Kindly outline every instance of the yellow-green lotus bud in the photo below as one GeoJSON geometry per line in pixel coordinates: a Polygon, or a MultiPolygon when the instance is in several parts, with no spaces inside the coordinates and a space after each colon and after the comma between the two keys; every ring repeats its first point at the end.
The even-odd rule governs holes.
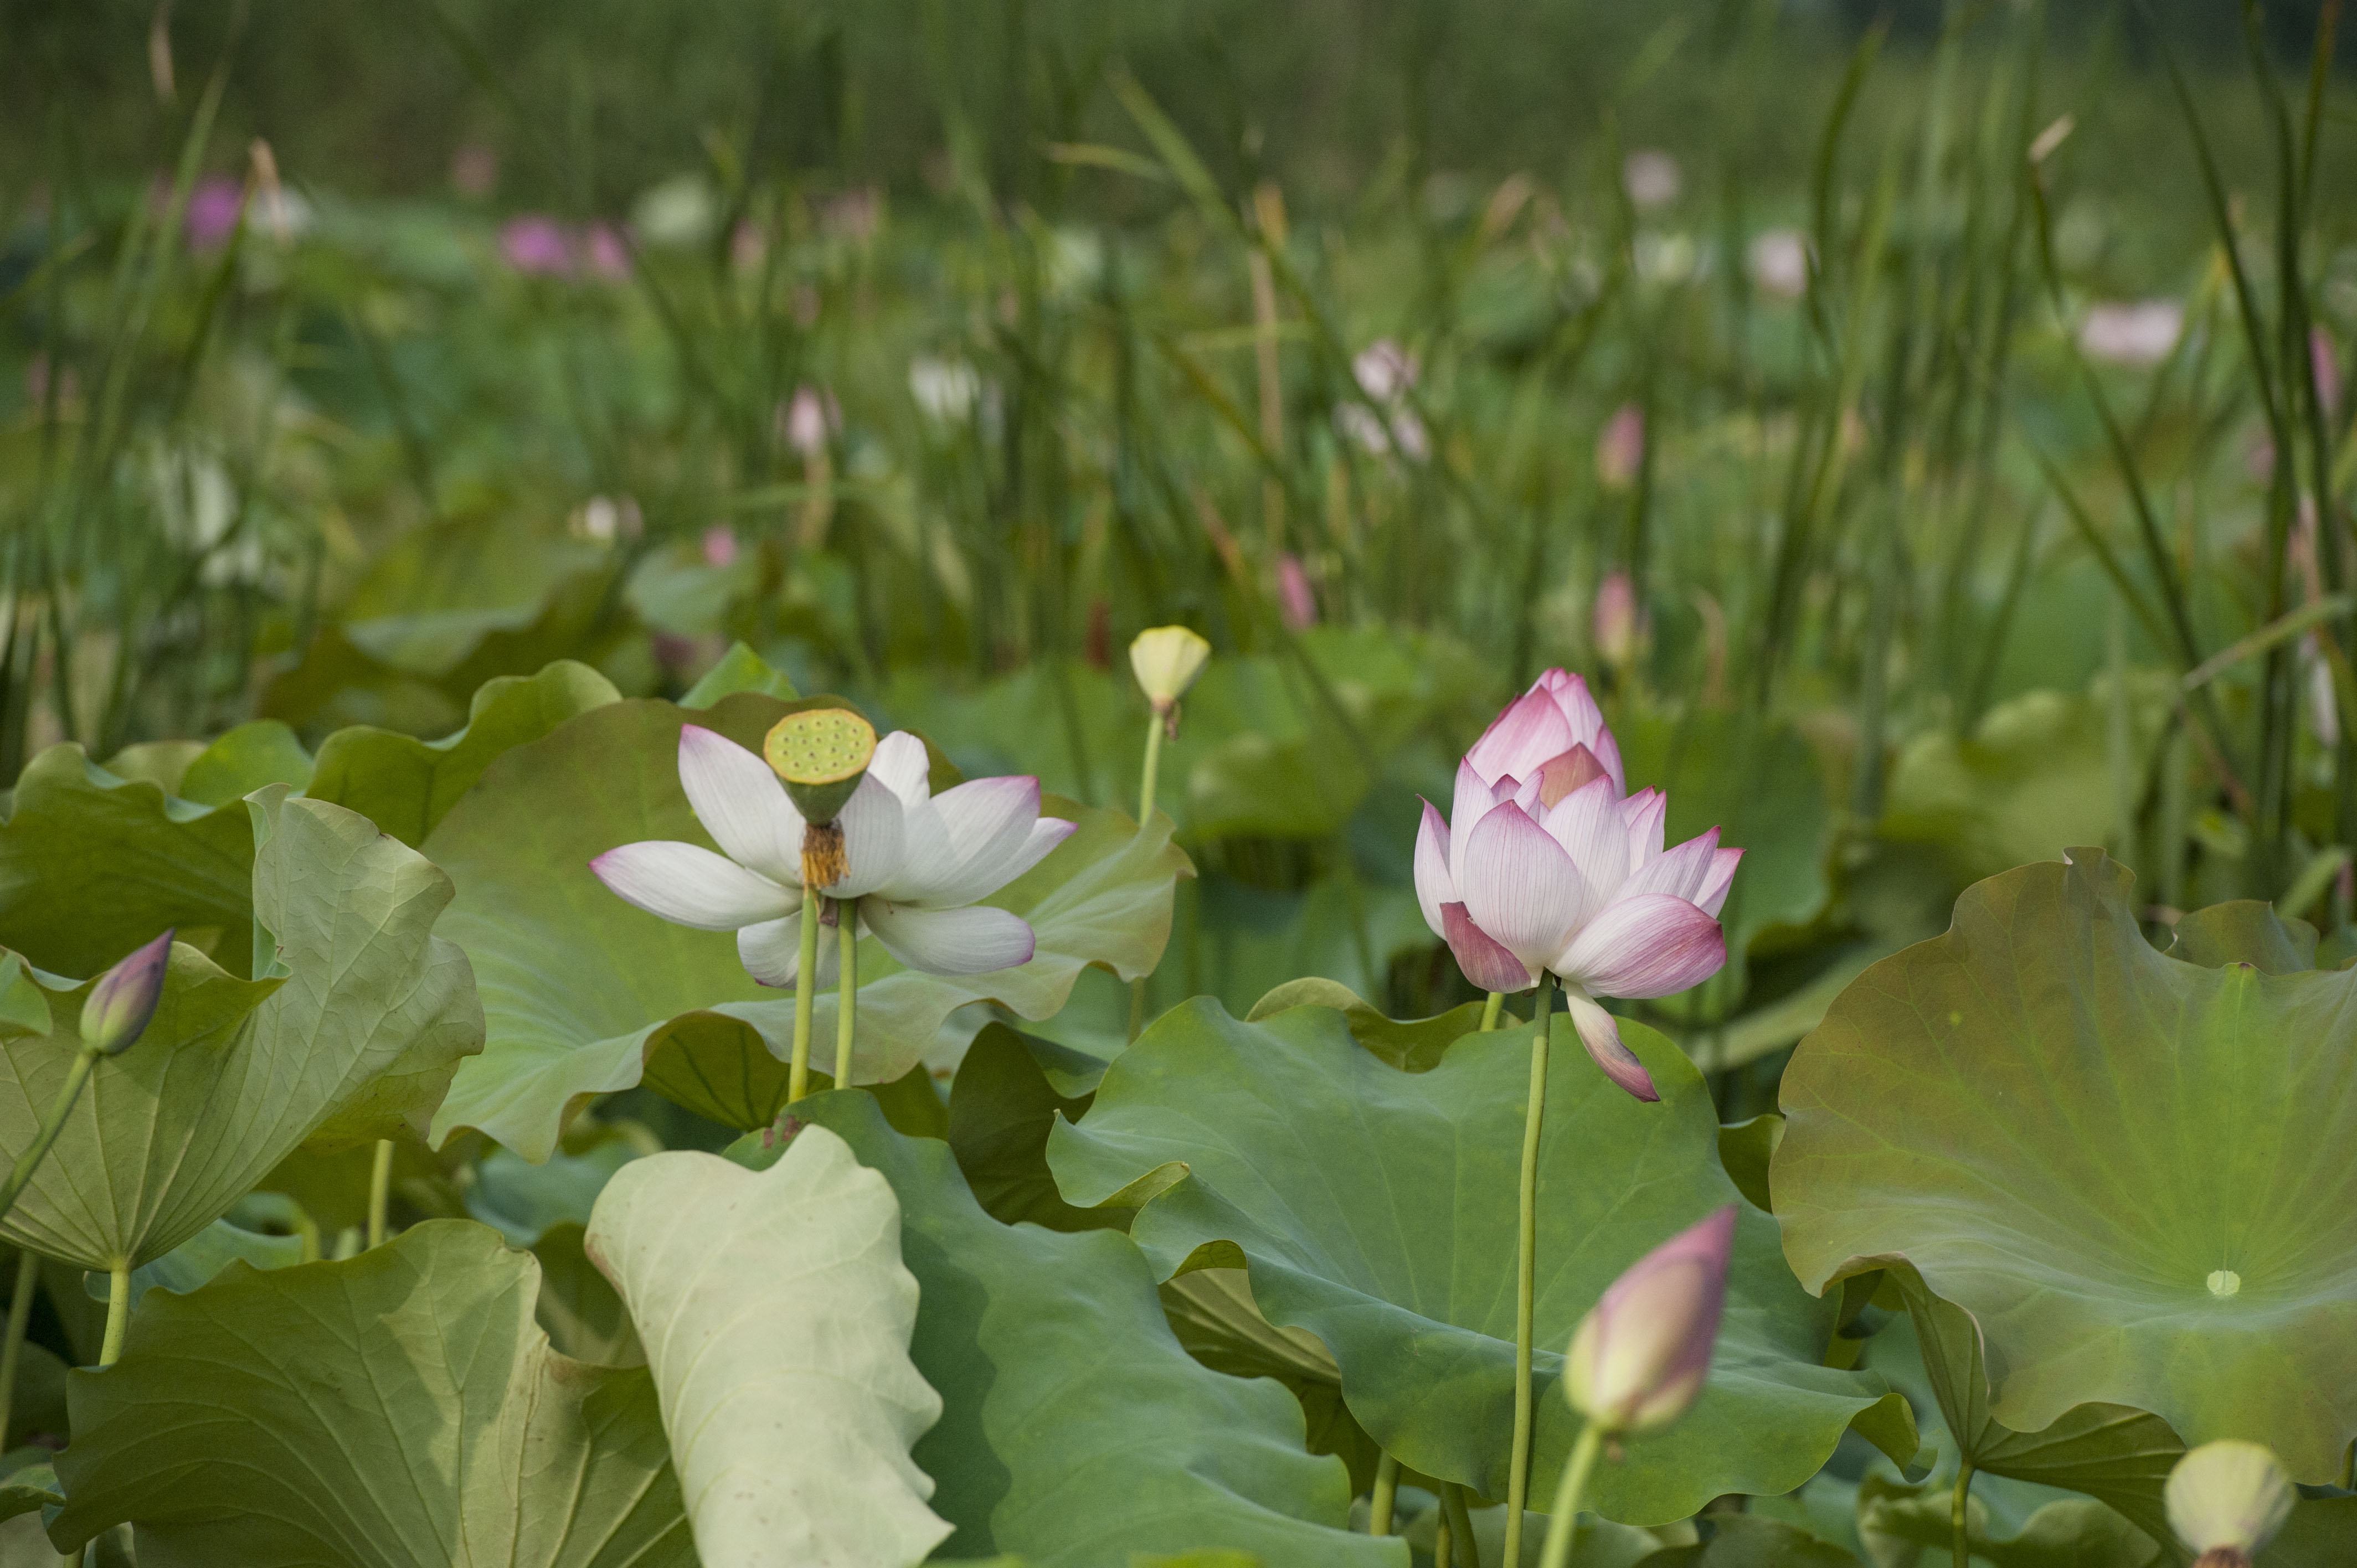
{"type": "Polygon", "coordinates": [[[1210,642],[1189,628],[1176,625],[1152,628],[1139,634],[1131,645],[1130,655],[1134,675],[1157,713],[1168,715],[1199,676],[1211,651],[1210,642]]]}
{"type": "Polygon", "coordinates": [[[2165,1504],[2170,1527],[2188,1549],[2197,1554],[2197,1568],[2245,1568],[2281,1528],[2297,1500],[2297,1492],[2274,1454],[2261,1444],[2221,1439],[2190,1450],[2177,1463],[2165,1487],[2165,1504]]]}
{"type": "Polygon", "coordinates": [[[790,798],[806,822],[814,826],[832,822],[856,789],[875,754],[878,740],[871,725],[862,716],[844,708],[812,709],[787,715],[767,733],[762,755],[783,781],[790,798]]]}
{"type": "Polygon", "coordinates": [[[1577,1328],[1566,1361],[1562,1384],[1571,1403],[1607,1434],[1641,1433],[1666,1426],[1683,1415],[1700,1393],[1709,1368],[1719,1326],[1737,1211],[1730,1204],[1641,1258],[1612,1284],[1577,1328]]]}
{"type": "Polygon", "coordinates": [[[170,929],[118,962],[97,981],[82,1009],[80,1021],[81,1037],[89,1049],[109,1057],[122,1054],[139,1038],[152,1017],[163,990],[174,934],[170,929]]]}

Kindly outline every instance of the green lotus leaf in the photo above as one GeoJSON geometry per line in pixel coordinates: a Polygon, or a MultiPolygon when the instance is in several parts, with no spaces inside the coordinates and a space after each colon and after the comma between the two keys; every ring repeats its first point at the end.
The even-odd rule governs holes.
{"type": "Polygon", "coordinates": [[[1245,1017],[1249,1024],[1301,1005],[1320,1005],[1341,1012],[1352,1035],[1363,1047],[1395,1068],[1413,1073],[1430,1069],[1456,1040],[1479,1029],[1483,1004],[1475,1001],[1426,1019],[1392,1020],[1341,983],[1329,979],[1310,978],[1289,982],[1265,993],[1245,1017]]]}
{"type": "MultiPolygon", "coordinates": [[[[864,1164],[884,1174],[899,1197],[902,1256],[921,1287],[912,1359],[945,1402],[942,1421],[915,1446],[916,1462],[939,1483],[931,1506],[957,1527],[942,1554],[974,1558],[1010,1552],[1040,1568],[1089,1568],[1127,1563],[1133,1554],[1215,1548],[1256,1552],[1270,1563],[1407,1567],[1405,1546],[1347,1532],[1351,1492],[1340,1463],[1304,1453],[1302,1419],[1294,1400],[1274,1383],[1225,1377],[1195,1363],[1173,1337],[1157,1302],[1154,1274],[1129,1240],[1104,1230],[1069,1235],[993,1220],[974,1201],[946,1144],[895,1133],[870,1095],[835,1091],[805,1099],[796,1115],[841,1135],[864,1164]]],[[[777,1150],[749,1137],[729,1152],[749,1165],[777,1158],[777,1150]]]]}
{"type": "Polygon", "coordinates": [[[603,1129],[604,1134],[585,1149],[575,1139],[548,1160],[535,1165],[503,1149],[492,1149],[475,1167],[476,1178],[465,1194],[466,1209],[472,1218],[499,1230],[511,1244],[531,1249],[551,1227],[568,1222],[586,1225],[601,1193],[616,1173],[644,1152],[628,1139],[603,1129]]]}
{"type": "MultiPolygon", "coordinates": [[[[270,956],[267,979],[242,981],[185,944],[175,944],[163,996],[146,1032],[131,1050],[99,1063],[49,1155],[0,1229],[8,1240],[91,1271],[157,1259],[205,1230],[298,1145],[371,1139],[423,1124],[459,1058],[479,1046],[480,1017],[463,954],[431,933],[450,886],[438,870],[351,812],[271,789],[244,803],[257,842],[249,897],[270,956]]],[[[27,1147],[76,1054],[83,985],[52,994],[53,1032],[0,1039],[0,1150],[27,1147]]]]}
{"type": "Polygon", "coordinates": [[[242,802],[212,809],[168,797],[154,781],[125,779],[90,763],[76,744],[48,746],[27,765],[16,781],[5,822],[0,824],[0,943],[58,974],[93,975],[169,927],[179,928],[184,940],[210,949],[231,974],[251,975],[253,825],[242,802]]]}
{"type": "MultiPolygon", "coordinates": [[[[2150,1536],[2104,1504],[2085,1498],[2050,1502],[2032,1514],[2015,1533],[2001,1535],[1992,1527],[1989,1509],[1975,1497],[1967,1504],[1966,1534],[1972,1554],[1999,1568],[2150,1568],[2168,1560],[2169,1552],[2150,1536]]],[[[1951,1487],[1910,1487],[1868,1476],[1859,1488],[1858,1530],[1872,1568],[1943,1568],[1953,1561],[1953,1491],[1951,1487]]]]}
{"type": "Polygon", "coordinates": [[[1059,1117],[1077,1121],[1089,1106],[1091,1094],[1061,1095],[1047,1075],[1051,1065],[1066,1077],[1085,1063],[1101,1078],[1103,1065],[1053,1043],[1027,1036],[995,1022],[977,1032],[952,1083],[947,1140],[969,1187],[984,1209],[1004,1224],[1027,1220],[1062,1231],[1125,1225],[1128,1216],[1118,1211],[1080,1208],[1064,1202],[1047,1166],[1045,1154],[1050,1131],[1059,1117]]]}
{"type": "MultiPolygon", "coordinates": [[[[301,1236],[264,1234],[242,1229],[225,1219],[217,1219],[174,1250],[138,1267],[131,1273],[131,1299],[136,1304],[151,1287],[184,1294],[200,1287],[237,1261],[262,1271],[291,1267],[305,1262],[305,1244],[301,1236]]],[[[111,1286],[107,1275],[88,1273],[84,1277],[84,1292],[93,1302],[108,1301],[111,1286]]]]}
{"type": "Polygon", "coordinates": [[[2279,916],[2271,904],[2257,900],[2233,900],[2190,912],[2177,923],[2169,953],[2187,962],[2212,969],[2233,963],[2250,963],[2268,974],[2287,974],[2315,969],[2319,933],[2304,920],[2279,916]]]}
{"type": "Polygon", "coordinates": [[[909,1447],[939,1418],[942,1401],[909,1360],[919,1285],[901,1261],[900,1214],[890,1183],[859,1163],[843,1139],[821,1127],[802,1129],[775,1163],[759,1174],[713,1155],[686,1151],[656,1154],[618,1171],[598,1200],[584,1245],[623,1299],[645,1347],[700,1556],[708,1563],[917,1563],[952,1530],[925,1503],[935,1485],[909,1457],[909,1447]]]}
{"type": "Polygon", "coordinates": [[[786,702],[795,701],[800,696],[790,678],[772,667],[742,641],[737,641],[679,700],[683,709],[710,708],[723,697],[740,692],[753,692],[786,702]]]}
{"type": "Polygon", "coordinates": [[[200,1292],[155,1295],[134,1321],[115,1366],[71,1375],[74,1442],[55,1462],[69,1502],[51,1522],[52,1539],[67,1551],[121,1520],[134,1523],[141,1568],[219,1568],[219,1564],[333,1563],[341,1568],[694,1568],[696,1560],[648,1371],[585,1365],[554,1353],[533,1317],[540,1269],[486,1228],[463,1220],[432,1220],[360,1257],[262,1273],[236,1264],[200,1292]]]}
{"type": "Polygon", "coordinates": [[[1664,1548],[1641,1558],[1636,1568],[1856,1568],[1857,1559],[1846,1549],[1828,1543],[1783,1520],[1735,1514],[1714,1515],[1709,1523],[1712,1537],[1706,1541],[1664,1548]]]}
{"type": "Polygon", "coordinates": [[[773,1054],[759,1030],[740,1019],[717,1012],[695,1011],[681,1015],[649,1034],[642,1050],[642,1084],[655,1093],[706,1119],[744,1133],[771,1125],[786,1107],[791,1088],[791,1067],[773,1054]]]}
{"type": "Polygon", "coordinates": [[[393,669],[428,679],[445,678],[464,668],[499,637],[515,639],[541,627],[586,585],[600,587],[610,573],[606,551],[534,526],[524,510],[511,508],[485,516],[447,518],[410,530],[373,560],[342,610],[340,631],[357,649],[393,669]]]}
{"type": "MultiPolygon", "coordinates": [[[[484,1055],[463,1067],[436,1124],[436,1141],[471,1125],[531,1159],[546,1158],[571,1107],[641,1082],[647,1048],[681,1015],[705,1010],[748,1024],[780,1059],[791,1051],[792,996],[759,985],[742,971],[733,936],[674,927],[619,901],[587,869],[592,857],[622,843],[656,837],[707,843],[676,780],[678,730],[691,719],[751,746],[788,707],[757,693],[737,693],[694,715],[659,701],[623,701],[582,714],[499,758],[427,840],[425,852],[455,879],[458,891],[443,929],[468,950],[484,998],[490,1041],[484,1055]]],[[[1101,964],[1126,981],[1153,969],[1169,932],[1173,886],[1188,862],[1169,843],[1167,818],[1141,832],[1127,817],[1048,798],[1043,810],[1080,822],[1080,829],[1039,865],[987,901],[1027,917],[1039,940],[1030,963],[983,976],[941,977],[904,970],[871,938],[861,945],[856,1068],[860,1082],[893,1081],[915,1065],[950,1013],[972,1001],[996,1001],[1024,1018],[1046,1018],[1061,1006],[1083,967],[1101,964]]],[[[836,1000],[830,990],[817,999],[813,1059],[831,1064],[836,1000]]]]}
{"type": "Polygon", "coordinates": [[[518,745],[542,737],[565,719],[621,699],[610,681],[584,664],[560,660],[530,677],[510,676],[490,680],[474,693],[467,727],[431,743],[394,731],[357,725],[333,733],[321,747],[306,792],[312,798],[332,800],[369,818],[385,832],[411,847],[418,846],[496,757],[518,745]]]}
{"type": "MultiPolygon", "coordinates": [[[[1522,1029],[1463,1036],[1429,1072],[1402,1074],[1355,1043],[1340,1013],[1303,1006],[1250,1025],[1201,1000],[1169,1013],[1110,1067],[1085,1121],[1055,1129],[1048,1156],[1066,1198],[1073,1203],[1144,1202],[1130,1231],[1165,1278],[1203,1261],[1248,1261],[1254,1297],[1270,1323],[1314,1333],[1339,1363],[1345,1400],[1361,1427],[1411,1468],[1495,1498],[1505,1491],[1512,1403],[1516,1178],[1529,1078],[1529,1036],[1522,1029]]],[[[1544,1121],[1538,1224],[1537,1417],[1532,1496],[1549,1498],[1578,1420],[1557,1389],[1562,1346],[1619,1273],[1662,1240],[1739,1196],[1716,1159],[1717,1123],[1702,1078],[1673,1044],[1634,1022],[1623,1030],[1664,1096],[1658,1106],[1636,1102],[1597,1073],[1558,1015],[1544,1121]]],[[[1781,1262],[1770,1219],[1744,1206],[1725,1325],[1706,1391],[1681,1424],[1631,1446],[1630,1463],[1598,1472],[1592,1504],[1605,1517],[1643,1526],[1684,1517],[1724,1492],[1789,1492],[1815,1473],[1855,1419],[1878,1412],[1908,1430],[1875,1432],[1911,1455],[1911,1423],[1878,1378],[1823,1367],[1835,1305],[1807,1297],[1781,1262]]]]}
{"type": "Polygon", "coordinates": [[[300,791],[311,778],[314,761],[289,726],[274,719],[261,719],[232,728],[209,745],[190,760],[176,784],[167,786],[174,794],[197,804],[211,807],[226,806],[254,790],[280,782],[300,791]]]}
{"type": "Polygon", "coordinates": [[[535,1316],[556,1350],[576,1359],[608,1366],[643,1366],[647,1359],[634,1326],[618,1293],[588,1257],[585,1245],[586,1227],[570,1219],[547,1227],[530,1249],[544,1271],[535,1316]]]}
{"type": "Polygon", "coordinates": [[[2357,1097],[2346,1092],[2355,973],[2200,968],[2152,950],[2133,915],[2129,873],[2093,850],[1991,877],[1960,898],[1951,933],[1879,963],[1851,988],[1794,1055],[1781,1083],[1788,1129],[1771,1165],[1771,1186],[1793,1269],[1812,1290],[1905,1259],[1932,1292],[1971,1314],[1984,1340],[1992,1418],[2020,1433],[2043,1429],[2077,1405],[2104,1402],[2153,1412],[2190,1444],[2233,1435],[2268,1443],[2296,1478],[2318,1483],[2341,1476],[2357,1422],[2357,1166],[2342,1156],[2357,1133],[2357,1097]]]}
{"type": "Polygon", "coordinates": [[[64,1500],[51,1461],[51,1451],[37,1446],[9,1452],[0,1457],[0,1520],[11,1520],[49,1507],[61,1505],[64,1500]]]}

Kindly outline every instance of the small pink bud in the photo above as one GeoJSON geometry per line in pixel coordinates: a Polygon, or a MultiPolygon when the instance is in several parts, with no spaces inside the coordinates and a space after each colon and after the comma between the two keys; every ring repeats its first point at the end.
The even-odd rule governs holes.
{"type": "Polygon", "coordinates": [[[1625,489],[1634,483],[1641,467],[1645,451],[1646,431],[1642,411],[1632,402],[1619,406],[1598,435],[1595,463],[1599,482],[1608,489],[1625,489]]]}
{"type": "Polygon", "coordinates": [[[2325,327],[2319,325],[2311,328],[2310,339],[2311,366],[2319,403],[2328,418],[2337,417],[2341,407],[2342,389],[2339,364],[2331,336],[2325,327]]]}
{"type": "Polygon", "coordinates": [[[1634,656],[1639,638],[1639,617],[1632,583],[1626,572],[1617,570],[1607,575],[1598,587],[1591,618],[1591,638],[1596,650],[1604,660],[1614,666],[1626,666],[1634,656]]]}
{"type": "Polygon", "coordinates": [[[705,531],[701,542],[701,554],[706,565],[716,568],[726,568],[735,564],[739,554],[739,545],[733,530],[725,524],[715,524],[705,531]]]}
{"type": "Polygon", "coordinates": [[[588,270],[597,277],[616,281],[629,278],[632,269],[630,251],[622,231],[614,223],[599,222],[591,225],[587,233],[585,246],[588,270]]]}
{"type": "Polygon", "coordinates": [[[573,265],[571,242],[561,226],[553,220],[540,215],[523,215],[511,220],[501,228],[500,251],[511,269],[526,275],[569,275],[573,265]]]}
{"type": "Polygon", "coordinates": [[[831,434],[841,429],[841,413],[831,393],[804,385],[799,386],[779,414],[779,428],[789,445],[805,459],[824,451],[831,434]]]}
{"type": "Polygon", "coordinates": [[[1282,614],[1288,628],[1297,633],[1318,623],[1318,616],[1316,599],[1307,574],[1299,558],[1288,553],[1280,555],[1277,565],[1277,575],[1282,614]]]}
{"type": "Polygon", "coordinates": [[[1699,1394],[1710,1365],[1722,1315],[1737,1208],[1729,1205],[1643,1256],[1611,1285],[1575,1333],[1566,1364],[1563,1383],[1571,1403],[1608,1434],[1640,1433],[1665,1427],[1684,1414],[1699,1394]]]}
{"type": "Polygon", "coordinates": [[[168,929],[117,963],[97,981],[82,1009],[80,1023],[81,1036],[87,1048],[106,1056],[118,1056],[138,1039],[152,1018],[162,992],[175,931],[168,929]]]}

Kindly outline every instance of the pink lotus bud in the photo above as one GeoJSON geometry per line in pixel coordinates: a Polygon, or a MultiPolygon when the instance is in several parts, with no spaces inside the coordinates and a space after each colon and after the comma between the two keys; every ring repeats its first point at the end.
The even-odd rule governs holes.
{"type": "Polygon", "coordinates": [[[2311,328],[2309,343],[2312,371],[2319,403],[2328,419],[2337,417],[2341,407],[2342,391],[2340,370],[2334,345],[2329,330],[2320,324],[2311,328]]]}
{"type": "Polygon", "coordinates": [[[1608,489],[1625,489],[1633,483],[1643,463],[1646,434],[1643,413],[1635,403],[1625,403],[1615,411],[1598,438],[1595,461],[1599,482],[1608,489]]]}
{"type": "Polygon", "coordinates": [[[81,1037],[89,1049],[109,1057],[119,1055],[138,1040],[151,1019],[162,993],[175,931],[168,929],[117,963],[97,981],[82,1009],[80,1023],[81,1037]]]}
{"type": "Polygon", "coordinates": [[[202,180],[191,193],[184,220],[188,242],[193,250],[210,250],[225,242],[236,226],[244,205],[244,190],[239,182],[218,175],[202,180]]]}
{"type": "Polygon", "coordinates": [[[1566,1363],[1563,1383],[1571,1403],[1608,1434],[1647,1432],[1668,1425],[1684,1414],[1698,1396],[1708,1370],[1721,1318],[1737,1208],[1731,1204],[1641,1258],[1613,1283],[1576,1331],[1566,1363]]]}
{"type": "Polygon", "coordinates": [[[832,395],[805,384],[798,387],[788,403],[781,409],[779,418],[780,430],[789,445],[806,459],[824,451],[831,433],[840,430],[842,415],[832,395]]]}
{"type": "Polygon", "coordinates": [[[1316,599],[1305,568],[1297,557],[1289,553],[1280,555],[1277,564],[1277,578],[1282,615],[1288,628],[1297,633],[1318,623],[1318,615],[1316,599]]]}
{"type": "Polygon", "coordinates": [[[2198,1558],[2196,1568],[2246,1568],[2282,1527],[2297,1500],[2297,1494],[2273,1452],[2256,1443],[2222,1439],[2190,1450],[2175,1465],[2165,1487],[2165,1504],[2170,1528],[2198,1558]]]}
{"type": "Polygon", "coordinates": [[[511,220],[501,229],[500,246],[502,256],[512,270],[525,275],[567,275],[573,265],[571,242],[562,227],[553,220],[540,215],[523,215],[511,220]]]}
{"type": "Polygon", "coordinates": [[[1639,616],[1632,585],[1627,572],[1616,570],[1607,575],[1598,587],[1591,617],[1591,639],[1599,655],[1613,666],[1626,666],[1635,655],[1639,636],[1639,616]]]}
{"type": "Polygon", "coordinates": [[[586,236],[585,248],[588,270],[598,277],[617,281],[629,278],[632,269],[630,250],[620,230],[612,223],[599,222],[590,226],[586,236]]]}
{"type": "Polygon", "coordinates": [[[715,524],[705,531],[701,542],[701,554],[706,565],[716,568],[726,568],[734,564],[738,556],[739,545],[733,530],[725,524],[715,524]]]}

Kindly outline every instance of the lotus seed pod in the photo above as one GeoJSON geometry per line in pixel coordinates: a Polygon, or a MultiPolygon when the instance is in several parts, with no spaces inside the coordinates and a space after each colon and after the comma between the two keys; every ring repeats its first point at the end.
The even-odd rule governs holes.
{"type": "Polygon", "coordinates": [[[1175,625],[1152,628],[1139,634],[1131,645],[1130,655],[1134,675],[1157,713],[1168,715],[1199,676],[1212,650],[1207,640],[1189,628],[1175,625]]]}
{"type": "Polygon", "coordinates": [[[2293,1487],[2273,1453],[2262,1444],[2238,1440],[2219,1440],[2190,1450],[2177,1463],[2166,1485],[2165,1500],[2169,1525],[2184,1545],[2198,1556],[2197,1568],[2245,1568],[2281,1528],[2298,1498],[2293,1487]]]}
{"type": "Polygon", "coordinates": [[[1722,1313],[1736,1210],[1730,1204],[1663,1244],[1629,1267],[1577,1329],[1566,1363],[1562,1384],[1571,1403],[1608,1434],[1642,1433],[1666,1426],[1683,1415],[1699,1394],[1709,1368],[1722,1313]]]}
{"type": "Polygon", "coordinates": [[[843,708],[812,709],[787,715],[770,730],[763,744],[763,756],[781,779],[799,813],[811,824],[831,823],[856,789],[876,752],[877,738],[872,725],[860,714],[843,708]]]}
{"type": "Polygon", "coordinates": [[[87,1048],[106,1056],[119,1055],[137,1040],[149,1023],[158,1003],[167,972],[175,931],[168,929],[117,963],[98,980],[81,1012],[80,1034],[87,1048]]]}

